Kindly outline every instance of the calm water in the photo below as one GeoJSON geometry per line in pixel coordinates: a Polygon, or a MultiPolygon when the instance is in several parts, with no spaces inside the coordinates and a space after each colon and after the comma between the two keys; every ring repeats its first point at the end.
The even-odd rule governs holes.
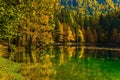
{"type": "Polygon", "coordinates": [[[80,47],[72,46],[57,46],[45,51],[33,51],[33,53],[31,54],[17,53],[13,53],[6,55],[2,56],[5,57],[16,62],[22,63],[22,66],[19,72],[22,73],[26,80],[120,80],[120,52],[117,48],[117,50],[101,49],[89,49],[84,46],[80,47]]]}

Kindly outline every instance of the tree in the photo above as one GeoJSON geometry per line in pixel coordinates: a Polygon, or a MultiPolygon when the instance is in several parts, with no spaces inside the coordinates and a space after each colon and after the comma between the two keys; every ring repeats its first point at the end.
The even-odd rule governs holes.
{"type": "Polygon", "coordinates": [[[99,20],[99,25],[104,26],[105,26],[105,22],[104,17],[101,13],[99,20]]]}
{"type": "Polygon", "coordinates": [[[85,33],[85,38],[86,42],[88,42],[92,43],[96,40],[94,40],[94,36],[90,28],[91,27],[87,27],[87,29],[85,33]]]}
{"type": "Polygon", "coordinates": [[[83,31],[80,29],[80,26],[78,29],[78,35],[80,38],[80,42],[85,42],[84,35],[83,31]]]}
{"type": "Polygon", "coordinates": [[[52,1],[46,0],[29,0],[25,1],[23,0],[19,0],[18,2],[10,0],[11,1],[1,1],[1,3],[0,3],[3,7],[0,8],[2,10],[0,18],[0,20],[2,24],[1,31],[0,31],[2,34],[0,36],[6,38],[6,36],[7,36],[9,44],[13,42],[13,38],[15,40],[17,40],[19,39],[20,40],[15,42],[24,43],[26,44],[22,44],[19,46],[24,46],[28,52],[31,52],[31,48],[34,46],[42,47],[53,43],[53,40],[52,33],[54,29],[55,25],[54,20],[54,16],[56,13],[58,4],[58,0],[50,0],[52,1]],[[5,35],[3,34],[4,32],[5,34],[5,35]],[[2,17],[5,16],[7,17],[2,17]],[[13,37],[14,36],[16,37],[13,37]]]}
{"type": "Polygon", "coordinates": [[[89,25],[89,23],[88,16],[85,16],[84,20],[84,24],[85,30],[89,25]]]}
{"type": "Polygon", "coordinates": [[[120,36],[119,38],[120,34],[119,36],[120,33],[117,28],[114,28],[113,31],[111,38],[112,42],[115,43],[120,43],[120,36]]]}
{"type": "Polygon", "coordinates": [[[106,0],[106,3],[112,8],[114,8],[114,4],[112,0],[106,0]]]}
{"type": "Polygon", "coordinates": [[[26,2],[22,3],[25,5],[23,10],[21,11],[25,14],[22,17],[22,21],[24,21],[20,24],[23,24],[20,26],[24,26],[24,33],[25,33],[27,37],[26,37],[28,48],[31,46],[32,46],[33,40],[34,38],[34,42],[36,42],[39,47],[41,46],[45,46],[50,44],[53,43],[52,31],[53,31],[55,26],[54,19],[55,10],[57,9],[53,8],[57,6],[57,2],[56,1],[58,0],[50,0],[52,1],[46,0],[39,1],[35,0],[37,1],[28,1],[28,4],[30,5],[26,5],[25,6],[26,2]]]}
{"type": "Polygon", "coordinates": [[[1,25],[0,30],[0,38],[6,40],[8,44],[8,51],[10,51],[10,48],[12,40],[18,36],[16,35],[20,35],[16,32],[18,32],[18,28],[19,22],[18,23],[20,15],[16,13],[17,11],[17,5],[20,3],[18,2],[13,1],[15,0],[11,1],[6,1],[0,0],[0,5],[3,7],[0,7],[1,12],[0,13],[0,27],[1,25]]]}

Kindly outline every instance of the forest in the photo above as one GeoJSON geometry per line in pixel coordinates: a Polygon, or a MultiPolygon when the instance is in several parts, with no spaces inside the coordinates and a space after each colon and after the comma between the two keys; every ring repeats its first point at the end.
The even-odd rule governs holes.
{"type": "Polygon", "coordinates": [[[68,0],[0,0],[0,43],[3,44],[7,45],[9,53],[10,52],[15,51],[21,53],[31,53],[31,51],[36,49],[41,50],[45,49],[56,43],[93,43],[91,44],[98,43],[110,43],[118,45],[120,44],[120,7],[119,3],[116,2],[119,0],[68,0]]]}

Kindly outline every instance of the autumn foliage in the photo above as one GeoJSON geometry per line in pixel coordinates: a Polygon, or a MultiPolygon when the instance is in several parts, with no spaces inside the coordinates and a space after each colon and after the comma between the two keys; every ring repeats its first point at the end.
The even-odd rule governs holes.
{"type": "Polygon", "coordinates": [[[8,43],[8,51],[12,51],[16,50],[19,52],[24,52],[31,53],[31,50],[36,49],[40,49],[38,50],[45,49],[55,43],[116,43],[120,43],[120,20],[119,5],[113,4],[115,3],[111,0],[107,0],[104,2],[100,2],[96,0],[75,0],[75,2],[72,0],[26,0],[28,1],[22,0],[8,0],[10,1],[4,0],[0,0],[0,42],[8,43]],[[17,49],[12,49],[12,48],[16,48],[17,49]]]}

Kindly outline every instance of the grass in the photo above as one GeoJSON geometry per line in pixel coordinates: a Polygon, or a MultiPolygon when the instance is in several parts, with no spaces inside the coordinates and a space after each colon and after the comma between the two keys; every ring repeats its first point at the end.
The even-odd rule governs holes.
{"type": "Polygon", "coordinates": [[[22,75],[23,74],[18,73],[19,70],[21,66],[21,64],[10,61],[1,57],[0,58],[0,80],[24,80],[24,79],[22,75]]]}
{"type": "Polygon", "coordinates": [[[18,72],[21,66],[21,64],[13,62],[7,59],[1,57],[1,56],[5,55],[7,51],[7,47],[3,45],[0,45],[0,76],[0,80],[24,80],[24,77],[22,76],[23,75],[18,72]]]}

